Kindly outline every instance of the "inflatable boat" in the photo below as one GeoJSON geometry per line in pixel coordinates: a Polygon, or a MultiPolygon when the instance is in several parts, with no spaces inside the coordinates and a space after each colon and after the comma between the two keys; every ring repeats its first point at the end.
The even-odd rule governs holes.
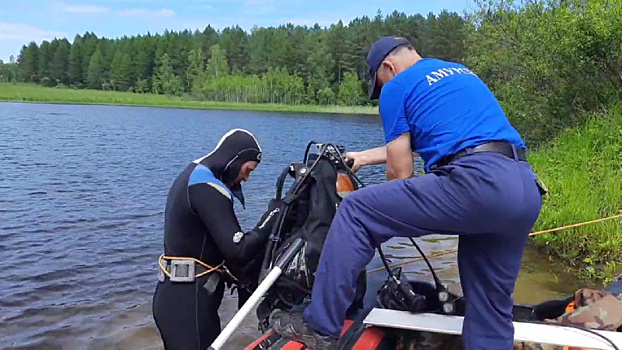
{"type": "MultiPolygon", "coordinates": [[[[306,149],[302,162],[289,164],[277,179],[275,201],[280,203],[280,210],[265,253],[259,287],[209,349],[219,350],[235,327],[255,306],[260,330],[264,334],[247,346],[246,350],[284,349],[289,350],[307,349],[303,344],[283,339],[271,330],[269,315],[276,310],[291,310],[299,307],[310,300],[315,272],[326,235],[341,200],[350,193],[365,185],[352,171],[342,155],[346,147],[326,143],[310,142],[306,149]],[[286,179],[294,180],[288,190],[284,191],[286,179]]],[[[386,271],[385,277],[371,279],[364,270],[360,275],[355,301],[348,312],[337,349],[369,350],[392,349],[460,349],[465,303],[464,298],[449,292],[441,282],[424,254],[415,241],[410,240],[428,266],[435,283],[407,279],[401,272],[401,268],[390,267],[379,245],[377,249],[386,271]]],[[[515,305],[513,310],[515,333],[515,349],[607,349],[616,350],[622,347],[622,279],[601,290],[580,290],[564,299],[551,300],[535,305],[515,305]]]]}
{"type": "MultiPolygon", "coordinates": [[[[457,315],[444,315],[433,313],[412,313],[407,311],[387,309],[375,306],[360,312],[355,318],[346,321],[343,328],[338,349],[361,350],[428,349],[461,349],[461,334],[463,318],[463,310],[458,310],[457,315]]],[[[515,344],[514,349],[558,349],[563,350],[604,349],[611,350],[622,349],[622,327],[614,331],[597,330],[559,324],[553,321],[571,310],[577,295],[572,295],[563,299],[546,301],[536,305],[516,305],[514,309],[515,344]]],[[[282,339],[272,331],[267,332],[245,348],[245,350],[281,349],[286,350],[307,350],[304,344],[282,339]]],[[[620,279],[603,290],[618,297],[622,308],[622,279],[620,279]]],[[[379,286],[368,285],[368,292],[373,293],[377,292],[379,286]]]]}

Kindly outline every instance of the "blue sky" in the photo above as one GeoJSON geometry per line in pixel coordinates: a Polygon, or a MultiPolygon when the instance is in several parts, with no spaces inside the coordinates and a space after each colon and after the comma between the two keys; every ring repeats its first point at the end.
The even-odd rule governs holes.
{"type": "Polygon", "coordinates": [[[87,31],[106,37],[162,32],[166,29],[174,30],[193,29],[203,30],[209,23],[218,30],[236,24],[249,31],[254,26],[276,26],[287,23],[312,26],[316,23],[327,26],[341,19],[346,23],[354,18],[366,15],[373,17],[379,8],[384,14],[397,10],[408,14],[433,12],[437,13],[444,9],[459,12],[475,7],[472,0],[297,0],[93,0],[0,0],[0,59],[8,61],[10,55],[17,55],[22,45],[34,41],[38,43],[58,37],[67,37],[71,42],[76,33],[82,34],[87,31]]]}

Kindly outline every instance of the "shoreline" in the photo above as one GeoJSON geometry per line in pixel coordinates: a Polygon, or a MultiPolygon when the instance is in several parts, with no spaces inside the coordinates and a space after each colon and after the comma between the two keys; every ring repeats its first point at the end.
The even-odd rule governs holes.
{"type": "Polygon", "coordinates": [[[25,83],[0,83],[0,102],[35,103],[87,105],[148,107],[171,108],[206,110],[230,110],[264,112],[306,113],[344,115],[361,115],[378,116],[378,108],[370,106],[312,105],[295,105],[260,103],[253,103],[191,100],[172,96],[149,94],[142,94],[127,92],[93,90],[83,89],[65,89],[51,88],[25,83]]]}

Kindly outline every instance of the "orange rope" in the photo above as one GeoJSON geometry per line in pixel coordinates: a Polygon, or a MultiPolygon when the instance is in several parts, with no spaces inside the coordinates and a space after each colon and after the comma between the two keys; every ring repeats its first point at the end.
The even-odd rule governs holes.
{"type": "MultiPolygon", "coordinates": [[[[534,232],[529,234],[530,237],[548,233],[555,232],[568,229],[601,222],[619,218],[622,218],[622,214],[585,222],[569,225],[551,229],[540,231],[534,232]]],[[[391,265],[389,267],[397,267],[424,260],[421,256],[416,258],[411,259],[391,265]]],[[[428,255],[428,258],[433,258],[442,256],[457,252],[457,249],[452,249],[428,255]]],[[[369,274],[380,271],[385,270],[384,266],[376,269],[368,270],[367,273],[369,274]]]]}

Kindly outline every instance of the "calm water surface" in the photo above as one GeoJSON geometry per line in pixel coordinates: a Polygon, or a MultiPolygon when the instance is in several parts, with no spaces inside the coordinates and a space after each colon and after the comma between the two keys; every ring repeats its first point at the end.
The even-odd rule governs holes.
{"type": "MultiPolygon", "coordinates": [[[[233,128],[245,128],[254,133],[264,150],[264,160],[245,187],[247,209],[236,208],[242,227],[251,228],[264,210],[274,191],[275,178],[289,162],[301,161],[305,147],[310,140],[340,142],[353,151],[382,145],[382,129],[378,117],[188,110],[156,108],[0,103],[0,262],[0,348],[75,349],[126,349],[163,348],[151,315],[151,300],[156,281],[156,260],[162,250],[163,214],[167,192],[175,177],[191,161],[208,153],[225,132],[233,128]]],[[[534,302],[566,295],[578,286],[568,284],[569,278],[548,265],[546,259],[528,251],[517,289],[516,298],[518,302],[534,302]]],[[[455,290],[459,291],[455,254],[432,260],[439,276],[455,290]]],[[[240,349],[257,335],[257,321],[252,313],[232,339],[229,348],[240,349]]],[[[417,256],[416,251],[401,239],[389,241],[387,250],[394,263],[417,256]]],[[[423,250],[433,252],[456,248],[456,239],[431,236],[423,241],[423,250]]],[[[384,166],[360,170],[360,176],[369,183],[383,182],[384,166]]],[[[227,295],[222,306],[223,327],[236,311],[236,296],[227,295]]],[[[405,271],[426,280],[429,275],[423,262],[405,266],[405,271]]],[[[369,269],[381,266],[375,260],[369,269]]],[[[383,278],[382,273],[374,273],[373,278],[383,278]]]]}

